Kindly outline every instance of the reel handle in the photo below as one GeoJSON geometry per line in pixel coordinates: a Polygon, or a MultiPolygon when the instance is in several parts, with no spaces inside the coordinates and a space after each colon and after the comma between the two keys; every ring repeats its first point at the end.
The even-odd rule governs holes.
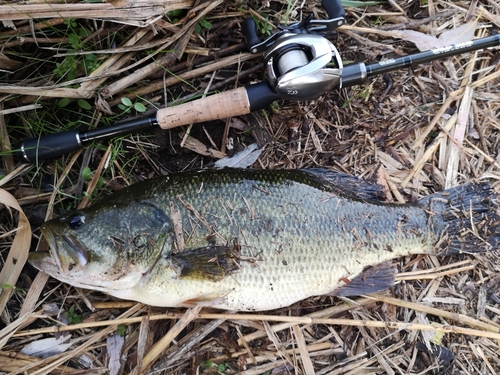
{"type": "Polygon", "coordinates": [[[257,34],[257,29],[255,21],[253,18],[246,18],[241,25],[241,31],[245,38],[247,47],[248,50],[253,53],[257,53],[253,51],[254,47],[260,43],[261,43],[259,36],[257,34]]]}
{"type": "Polygon", "coordinates": [[[345,14],[345,12],[344,8],[343,8],[340,0],[322,0],[322,7],[324,8],[328,15],[330,19],[344,18],[345,14]]]}
{"type": "Polygon", "coordinates": [[[283,36],[290,34],[316,34],[320,32],[324,32],[334,30],[345,23],[344,17],[345,13],[340,0],[322,0],[322,5],[330,18],[326,20],[314,20],[312,14],[306,17],[300,22],[289,25],[278,25],[279,30],[268,37],[262,42],[257,34],[256,21],[252,18],[248,18],[244,20],[241,26],[241,30],[246,40],[247,48],[251,53],[265,52],[270,48],[283,36]]]}

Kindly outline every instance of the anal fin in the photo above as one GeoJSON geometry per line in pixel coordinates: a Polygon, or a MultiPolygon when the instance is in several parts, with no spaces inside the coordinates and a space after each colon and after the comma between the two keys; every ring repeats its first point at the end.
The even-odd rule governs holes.
{"type": "Polygon", "coordinates": [[[393,286],[395,281],[396,270],[394,266],[392,266],[390,262],[385,262],[375,266],[371,266],[364,269],[362,273],[357,276],[344,285],[336,289],[328,295],[345,297],[348,296],[356,296],[373,294],[389,288],[393,286]]]}

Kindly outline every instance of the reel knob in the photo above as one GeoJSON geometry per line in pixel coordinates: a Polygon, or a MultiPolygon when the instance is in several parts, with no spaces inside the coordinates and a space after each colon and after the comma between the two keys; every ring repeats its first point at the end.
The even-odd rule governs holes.
{"type": "Polygon", "coordinates": [[[339,54],[334,45],[322,36],[313,34],[299,34],[285,33],[280,36],[269,50],[265,53],[264,58],[266,69],[266,76],[269,82],[279,96],[286,99],[295,100],[310,100],[318,97],[327,91],[332,90],[340,84],[343,67],[339,54]]]}

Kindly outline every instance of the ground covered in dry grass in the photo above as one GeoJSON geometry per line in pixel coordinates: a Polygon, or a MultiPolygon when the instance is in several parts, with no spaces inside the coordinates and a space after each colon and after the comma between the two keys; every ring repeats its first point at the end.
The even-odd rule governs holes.
{"type": "MultiPolygon", "coordinates": [[[[500,264],[498,258],[481,255],[449,257],[418,256],[395,260],[399,271],[397,285],[382,294],[352,299],[314,297],[282,310],[259,314],[232,314],[196,309],[161,309],[115,300],[105,295],[64,285],[25,265],[27,250],[47,249],[38,229],[43,221],[72,208],[86,206],[98,197],[154,175],[210,167],[214,161],[256,142],[264,151],[253,168],[280,169],[324,167],[380,182],[386,188],[388,200],[405,203],[472,179],[488,179],[497,187],[500,176],[498,133],[500,129],[500,56],[498,47],[466,54],[373,78],[365,84],[326,94],[310,102],[278,101],[267,110],[233,119],[186,126],[167,131],[154,130],[107,141],[56,159],[22,166],[10,152],[21,139],[64,130],[95,128],[209,93],[243,86],[262,79],[261,56],[247,53],[239,26],[246,17],[254,17],[261,31],[272,32],[278,24],[299,19],[312,12],[318,19],[326,16],[319,2],[255,1],[112,1],[105,3],[12,2],[0,1],[0,137],[2,144],[0,235],[1,289],[0,372],[12,374],[117,374],[170,373],[273,374],[290,373],[321,374],[495,374],[500,372],[500,264]],[[22,349],[34,342],[56,347],[45,359],[22,349]]],[[[347,8],[347,25],[328,35],[346,63],[358,61],[369,63],[418,51],[413,42],[395,37],[400,30],[414,30],[431,36],[471,23],[477,37],[497,33],[500,26],[500,5],[494,0],[456,1],[387,1],[379,6],[347,8]]]]}

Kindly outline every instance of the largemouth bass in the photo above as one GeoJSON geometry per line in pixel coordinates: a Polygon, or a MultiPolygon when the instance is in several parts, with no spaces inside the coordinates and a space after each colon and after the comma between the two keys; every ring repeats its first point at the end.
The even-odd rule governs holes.
{"type": "Polygon", "coordinates": [[[301,170],[285,171],[224,169],[176,174],[141,182],[112,194],[89,208],[73,212],[43,224],[41,229],[52,251],[31,253],[29,259],[34,266],[59,280],[78,287],[102,291],[119,298],[138,301],[149,305],[173,307],[201,304],[224,309],[254,311],[280,308],[314,295],[359,295],[377,292],[393,285],[395,272],[387,263],[390,259],[416,253],[447,254],[497,250],[500,243],[496,198],[489,183],[472,183],[429,196],[414,204],[381,203],[376,187],[353,177],[322,170],[301,170]]]}

